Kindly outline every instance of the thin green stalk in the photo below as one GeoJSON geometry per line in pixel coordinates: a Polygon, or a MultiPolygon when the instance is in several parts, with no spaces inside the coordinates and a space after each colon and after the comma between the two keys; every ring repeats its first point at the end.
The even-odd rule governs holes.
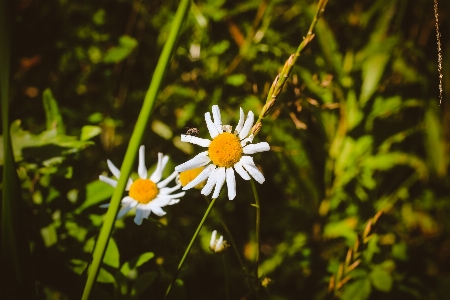
{"type": "Polygon", "coordinates": [[[169,35],[163,49],[154,72],[150,85],[145,97],[143,105],[137,120],[136,125],[130,140],[121,169],[121,175],[113,195],[111,201],[106,217],[94,250],[92,263],[82,297],[83,300],[88,300],[93,285],[96,280],[99,270],[115,221],[122,197],[126,184],[146,127],[154,105],[156,97],[175,48],[175,45],[181,29],[181,27],[187,17],[191,0],[181,0],[174,18],[169,35]]]}
{"type": "Polygon", "coordinates": [[[227,265],[226,263],[224,254],[222,252],[221,257],[222,255],[222,260],[224,269],[225,279],[225,285],[226,299],[229,300],[229,281],[228,276],[227,265]]]}
{"type": "Polygon", "coordinates": [[[172,280],[166,291],[166,293],[164,299],[166,299],[170,292],[172,286],[176,280],[180,272],[185,260],[191,249],[194,242],[203,226],[203,225],[211,210],[217,198],[213,198],[205,213],[192,238],[188,246],[185,251],[172,280]]]}
{"type": "Polygon", "coordinates": [[[252,129],[251,133],[255,135],[258,133],[262,125],[261,121],[268,115],[278,96],[281,92],[287,79],[289,76],[298,58],[306,47],[314,37],[313,31],[319,19],[323,13],[328,0],[319,0],[316,12],[311,23],[307,34],[302,41],[297,49],[296,53],[291,55],[286,62],[281,72],[277,76],[274,81],[269,91],[264,107],[263,107],[258,119],[252,129]]]}
{"type": "Polygon", "coordinates": [[[255,261],[255,274],[256,280],[258,277],[259,258],[260,254],[260,208],[259,197],[256,188],[256,186],[253,179],[251,181],[252,190],[254,195],[255,200],[255,204],[251,204],[256,208],[256,215],[255,236],[257,247],[255,261]]]}

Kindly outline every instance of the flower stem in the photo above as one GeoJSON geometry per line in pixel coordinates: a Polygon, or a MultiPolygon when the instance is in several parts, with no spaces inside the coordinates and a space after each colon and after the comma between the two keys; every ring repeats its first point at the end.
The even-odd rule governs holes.
{"type": "Polygon", "coordinates": [[[255,276],[257,280],[258,278],[259,257],[260,253],[260,209],[259,198],[257,193],[256,186],[253,179],[252,178],[251,183],[251,184],[255,200],[255,204],[253,205],[256,209],[256,219],[255,232],[255,236],[257,247],[255,259],[255,276]]]}
{"type": "Polygon", "coordinates": [[[176,42],[181,31],[181,27],[188,14],[191,0],[181,0],[176,13],[166,42],[163,48],[146,95],[126,152],[121,169],[121,175],[111,200],[110,205],[106,214],[105,221],[101,229],[93,254],[93,259],[83,293],[82,300],[88,300],[93,285],[96,280],[100,267],[115,221],[125,187],[146,127],[155,103],[156,98],[166,71],[175,48],[176,42]]]}
{"type": "Polygon", "coordinates": [[[173,284],[176,280],[180,272],[185,260],[191,249],[193,244],[199,233],[202,227],[212,208],[217,198],[213,198],[205,213],[192,238],[183,255],[173,278],[171,282],[166,291],[166,293],[164,299],[166,299],[170,292],[171,288],[173,284]]]}

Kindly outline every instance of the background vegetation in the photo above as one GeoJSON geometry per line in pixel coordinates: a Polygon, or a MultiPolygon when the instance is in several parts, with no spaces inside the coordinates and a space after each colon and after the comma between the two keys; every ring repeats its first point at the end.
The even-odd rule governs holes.
{"type": "MultiPolygon", "coordinates": [[[[256,155],[255,161],[267,180],[256,188],[261,202],[261,222],[259,280],[254,277],[256,247],[254,197],[250,183],[237,179],[237,198],[230,202],[223,191],[187,260],[174,293],[178,299],[438,299],[450,294],[450,182],[449,178],[450,104],[450,79],[449,1],[439,3],[444,61],[444,99],[439,107],[436,39],[432,1],[426,0],[331,0],[315,29],[315,37],[298,61],[256,140],[269,142],[272,151],[256,155]],[[220,218],[228,225],[245,266],[243,270],[232,247],[221,256],[210,253],[208,246],[211,231],[217,229],[230,242],[221,225],[220,218]]],[[[11,28],[10,127],[22,192],[25,234],[16,238],[30,241],[29,275],[36,281],[38,299],[58,299],[79,298],[86,281],[87,265],[106,210],[98,207],[109,201],[113,190],[97,178],[107,172],[106,159],[120,165],[178,2],[151,0],[44,1],[22,0],[10,3],[11,28]]],[[[308,31],[317,2],[309,0],[236,1],[210,0],[194,2],[144,137],[148,165],[155,164],[158,151],[170,155],[170,169],[197,154],[198,149],[179,141],[187,126],[199,128],[201,137],[208,137],[203,115],[214,103],[220,106],[225,124],[237,125],[239,107],[259,114],[273,80],[308,31]]],[[[162,299],[185,248],[209,204],[198,190],[190,190],[179,204],[167,208],[163,218],[152,216],[138,227],[129,216],[117,222],[94,293],[93,299],[162,299]]],[[[3,150],[0,159],[3,168],[3,150]]]]}

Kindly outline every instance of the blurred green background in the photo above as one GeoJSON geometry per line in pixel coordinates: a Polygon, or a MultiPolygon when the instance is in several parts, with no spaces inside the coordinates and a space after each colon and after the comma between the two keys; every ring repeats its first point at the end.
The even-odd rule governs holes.
{"type": "MultiPolygon", "coordinates": [[[[450,54],[449,23],[450,1],[440,1],[439,10],[443,63],[443,101],[439,106],[439,81],[433,0],[330,0],[315,30],[315,37],[298,61],[255,142],[268,141],[272,151],[255,155],[255,161],[267,180],[256,188],[261,202],[261,250],[258,280],[249,274],[255,267],[255,213],[251,184],[237,177],[237,198],[229,202],[224,190],[192,250],[179,277],[176,299],[281,299],[444,299],[450,292],[450,183],[449,174],[450,108],[450,54]],[[221,256],[212,254],[207,247],[211,231],[216,229],[230,241],[221,227],[219,215],[230,229],[248,272],[243,271],[232,248],[221,256]]],[[[106,210],[98,207],[109,201],[113,189],[98,180],[99,174],[107,174],[106,159],[120,166],[162,47],[166,39],[178,1],[143,0],[48,1],[22,0],[9,2],[11,42],[10,120],[13,146],[21,186],[28,237],[31,249],[30,273],[36,281],[38,299],[79,299],[86,280],[86,268],[106,210]]],[[[187,126],[199,128],[201,138],[209,138],[203,115],[218,103],[224,124],[237,125],[239,107],[259,114],[273,80],[307,33],[317,2],[309,0],[288,1],[212,0],[193,3],[145,135],[147,167],[156,163],[158,151],[171,157],[166,173],[198,153],[201,148],[179,141],[187,126]]],[[[208,205],[198,190],[189,190],[179,204],[165,208],[167,215],[161,218],[153,216],[137,227],[130,216],[118,221],[92,299],[161,299],[184,251],[208,205]]]]}

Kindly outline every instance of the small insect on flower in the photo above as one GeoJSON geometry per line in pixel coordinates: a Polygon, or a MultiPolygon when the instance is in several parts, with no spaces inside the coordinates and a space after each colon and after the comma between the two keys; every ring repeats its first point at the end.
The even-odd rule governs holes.
{"type": "Polygon", "coordinates": [[[197,136],[199,135],[199,130],[196,128],[185,127],[189,130],[187,130],[186,135],[197,136]]]}

